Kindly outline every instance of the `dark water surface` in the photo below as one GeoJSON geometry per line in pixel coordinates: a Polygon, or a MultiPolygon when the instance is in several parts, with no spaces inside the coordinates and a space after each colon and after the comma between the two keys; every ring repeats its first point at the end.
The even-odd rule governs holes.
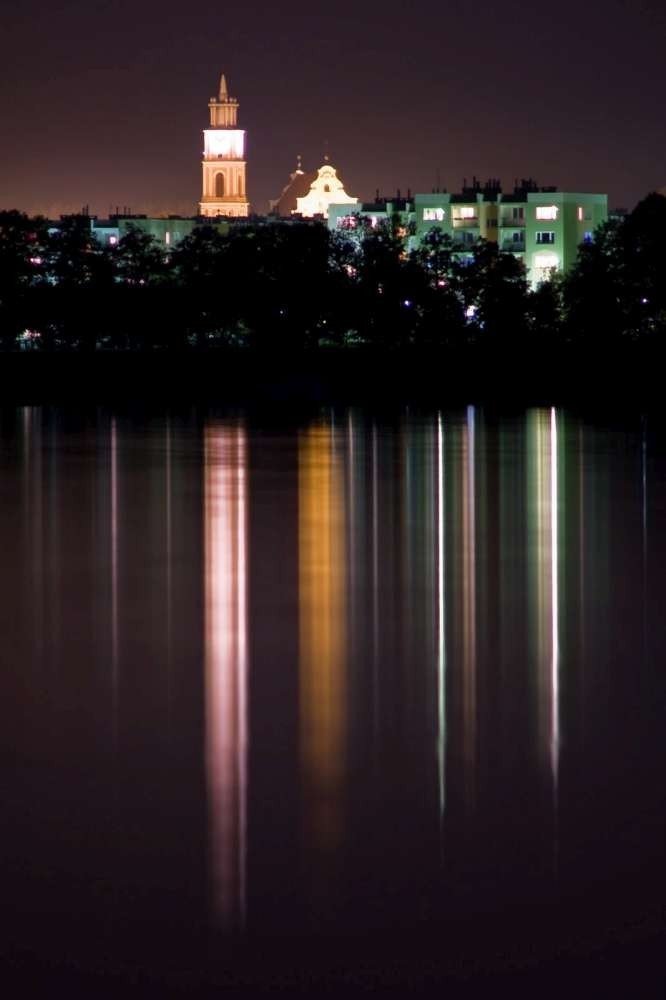
{"type": "Polygon", "coordinates": [[[3,805],[0,835],[4,961],[17,974],[69,975],[193,990],[210,984],[307,987],[309,982],[424,986],[499,976],[580,975],[591,963],[644,989],[658,981],[664,878],[664,739],[666,716],[666,458],[657,435],[640,418],[609,426],[545,408],[502,419],[476,409],[379,419],[359,411],[329,411],[279,429],[250,416],[86,414],[34,407],[1,412],[0,421],[0,773],[3,805]]]}

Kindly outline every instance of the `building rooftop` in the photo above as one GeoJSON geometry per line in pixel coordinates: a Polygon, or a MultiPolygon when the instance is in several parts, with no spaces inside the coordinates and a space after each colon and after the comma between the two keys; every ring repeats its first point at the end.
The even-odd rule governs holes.
{"type": "Polygon", "coordinates": [[[269,212],[277,216],[288,217],[297,210],[297,198],[305,197],[310,190],[312,184],[318,175],[318,171],[303,171],[300,167],[300,156],[297,167],[288,180],[279,197],[269,203],[269,212]]]}

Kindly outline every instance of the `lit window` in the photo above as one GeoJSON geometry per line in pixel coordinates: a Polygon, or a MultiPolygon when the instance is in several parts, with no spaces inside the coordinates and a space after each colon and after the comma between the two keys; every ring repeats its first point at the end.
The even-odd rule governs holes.
{"type": "Polygon", "coordinates": [[[557,206],[554,205],[550,206],[538,206],[536,209],[536,220],[546,220],[553,221],[557,219],[558,210],[557,206]]]}
{"type": "Polygon", "coordinates": [[[578,206],[577,211],[577,217],[578,221],[583,221],[584,219],[584,210],[582,206],[578,206]]]}
{"type": "Polygon", "coordinates": [[[536,233],[536,240],[537,244],[555,244],[555,231],[540,231],[536,233]]]}
{"type": "Polygon", "coordinates": [[[459,211],[460,217],[462,219],[472,219],[476,217],[476,208],[472,206],[462,206],[459,211]]]}
{"type": "Polygon", "coordinates": [[[550,280],[553,276],[553,272],[559,268],[559,259],[557,255],[553,253],[539,253],[534,256],[533,260],[532,279],[533,283],[538,284],[541,282],[550,280]]]}
{"type": "Polygon", "coordinates": [[[445,210],[440,207],[436,208],[424,208],[423,213],[423,221],[433,221],[442,222],[445,217],[445,210]]]}
{"type": "Polygon", "coordinates": [[[588,244],[593,242],[593,235],[592,231],[585,231],[584,235],[583,240],[584,243],[588,244]]]}
{"type": "Polygon", "coordinates": [[[533,260],[535,268],[548,270],[553,268],[557,268],[559,264],[559,259],[556,253],[540,253],[535,255],[533,260]]]}

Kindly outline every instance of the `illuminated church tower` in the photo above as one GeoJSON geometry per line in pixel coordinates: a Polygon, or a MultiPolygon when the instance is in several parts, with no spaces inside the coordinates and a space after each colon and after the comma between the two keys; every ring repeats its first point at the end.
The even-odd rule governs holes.
{"type": "Polygon", "coordinates": [[[205,216],[224,216],[247,217],[249,213],[249,205],[246,199],[245,131],[237,128],[238,101],[228,94],[225,75],[221,74],[219,96],[209,100],[210,127],[204,130],[204,146],[202,199],[200,203],[200,215],[205,216]]]}

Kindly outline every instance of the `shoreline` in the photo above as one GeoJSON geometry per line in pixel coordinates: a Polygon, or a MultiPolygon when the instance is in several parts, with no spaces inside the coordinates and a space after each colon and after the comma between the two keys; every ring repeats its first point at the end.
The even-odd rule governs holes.
{"type": "Polygon", "coordinates": [[[655,348],[630,347],[600,356],[600,351],[561,350],[508,354],[476,347],[460,350],[416,348],[391,352],[362,348],[324,348],[296,353],[268,353],[229,348],[179,351],[39,352],[0,352],[0,391],[4,405],[150,403],[159,405],[204,403],[227,406],[267,406],[280,411],[329,405],[407,405],[450,408],[472,404],[503,408],[551,405],[660,413],[663,395],[663,353],[655,348]]]}

